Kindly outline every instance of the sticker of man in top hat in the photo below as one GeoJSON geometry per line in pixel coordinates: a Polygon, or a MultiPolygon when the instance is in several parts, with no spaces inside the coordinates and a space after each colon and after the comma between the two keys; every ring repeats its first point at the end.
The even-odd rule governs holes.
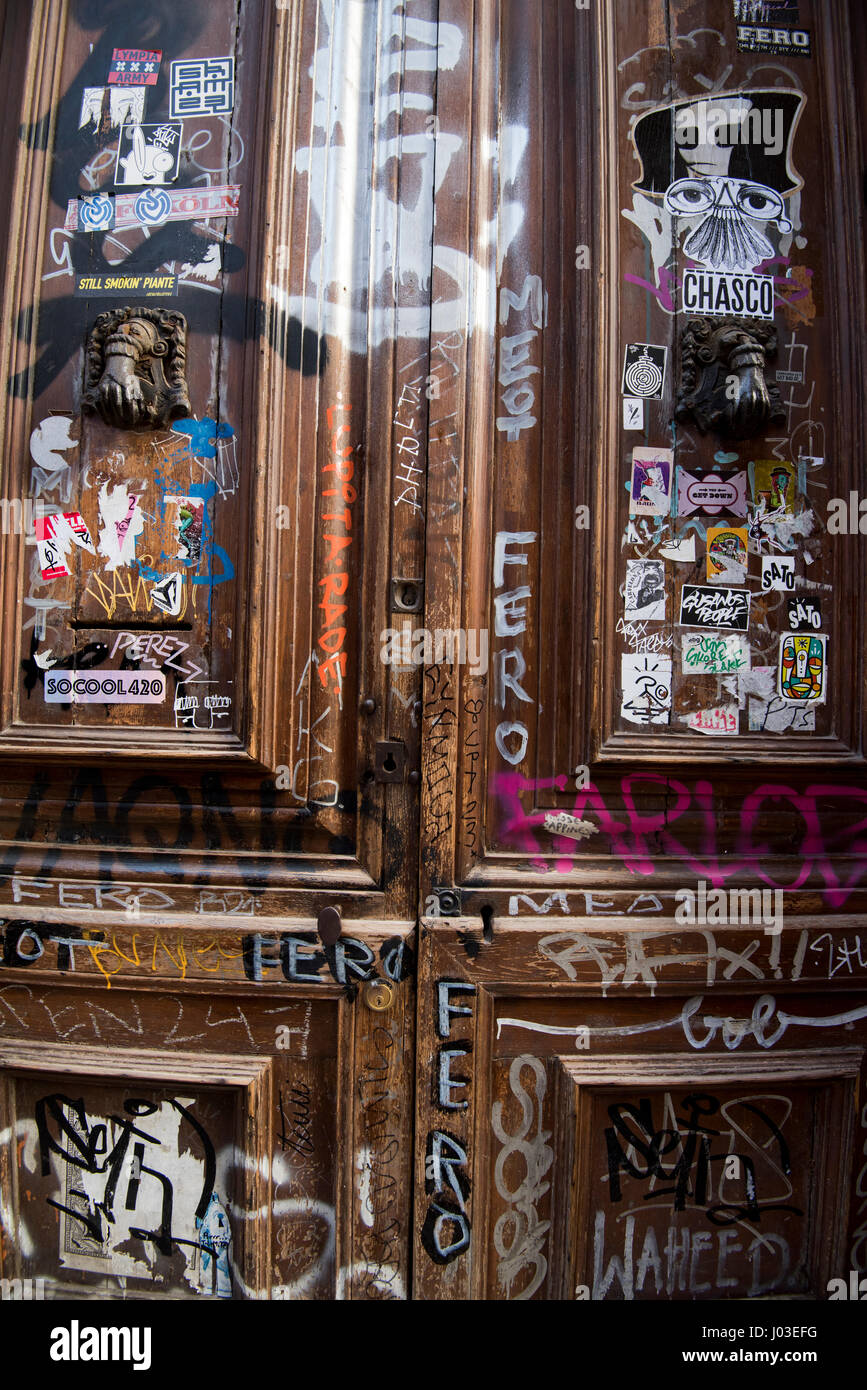
{"type": "MultiPolygon", "coordinates": [[[[684,101],[646,112],[633,124],[632,137],[642,173],[633,185],[638,195],[662,200],[663,209],[684,228],[683,254],[711,271],[748,273],[777,252],[766,231],[775,226],[782,235],[794,230],[784,201],[803,186],[791,163],[791,145],[804,100],[803,93],[765,88],[684,101]]],[[[663,250],[658,238],[648,237],[656,261],[663,250]]],[[[639,217],[625,214],[641,226],[639,217]]]]}

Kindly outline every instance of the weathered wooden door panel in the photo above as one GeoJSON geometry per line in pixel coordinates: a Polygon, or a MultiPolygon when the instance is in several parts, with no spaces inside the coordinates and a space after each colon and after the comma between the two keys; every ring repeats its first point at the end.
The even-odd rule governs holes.
{"type": "Polygon", "coordinates": [[[854,527],[835,524],[863,471],[857,400],[863,388],[863,250],[857,173],[862,167],[847,8],[802,3],[767,40],[738,5],[621,3],[490,6],[474,17],[475,68],[467,53],[438,83],[440,127],[474,129],[474,157],[462,163],[463,201],[440,197],[435,233],[447,244],[485,248],[496,225],[497,265],[479,270],[445,410],[455,458],[438,473],[441,437],[431,417],[429,497],[428,562],[428,626],[466,630],[466,654],[425,669],[422,816],[423,944],[420,948],[416,1288],[422,1298],[669,1298],[824,1297],[828,1279],[862,1267],[858,1077],[864,1046],[863,542],[854,527]],[[469,656],[471,630],[487,639],[488,670],[469,656]],[[485,163],[498,131],[498,178],[485,163]]]}
{"type": "Polygon", "coordinates": [[[460,64],[439,83],[439,122],[479,130],[477,163],[464,162],[465,203],[443,198],[437,234],[483,247],[485,218],[497,218],[496,280],[470,300],[469,337],[446,409],[459,446],[450,475],[435,473],[439,434],[430,432],[431,482],[446,500],[464,487],[468,504],[428,531],[428,624],[486,640],[489,663],[441,660],[426,671],[423,823],[427,900],[444,889],[450,911],[513,913],[515,887],[563,891],[580,912],[580,889],[630,890],[638,879],[656,892],[696,879],[816,889],[829,911],[861,903],[862,538],[840,523],[842,505],[862,474],[855,383],[862,384],[858,121],[846,72],[846,11],[803,5],[801,25],[812,34],[812,57],[741,52],[734,12],[709,16],[705,4],[652,5],[497,7],[498,65],[470,93],[460,64]],[[700,313],[692,301],[752,254],[761,270],[740,276],[768,305],[700,313]],[[496,109],[515,164],[495,187],[483,158],[496,109]],[[733,191],[756,200],[730,224],[711,199],[733,191]],[[725,418],[725,384],[766,401],[767,419],[739,398],[725,418]],[[701,494],[702,478],[721,471],[715,502],[701,494]],[[823,677],[804,679],[809,660],[823,677]],[[726,123],[716,144],[714,116],[726,123]]]}
{"type": "Polygon", "coordinates": [[[411,24],[396,4],[159,3],[120,18],[116,4],[36,0],[15,54],[23,79],[4,302],[3,601],[0,1040],[3,1046],[3,1273],[83,1297],[390,1298],[407,1296],[414,1014],[411,935],[417,897],[418,666],[396,667],[381,657],[391,612],[416,611],[423,591],[422,484],[434,166],[435,5],[418,5],[411,24]],[[83,1221],[50,1206],[80,1176],[83,1221]],[[148,1140],[130,1131],[131,1106],[149,1107],[159,1132],[148,1140]],[[399,188],[394,172],[403,141],[418,178],[399,188]],[[86,1235],[88,1266],[71,1264],[68,1244],[86,1235]],[[161,1151],[139,1177],[136,1143],[161,1151]],[[69,1114],[88,1166],[70,1159],[69,1114]],[[65,1125],[67,1154],[50,1147],[65,1125]],[[154,1219],[160,1189],[174,1198],[154,1219]]]}
{"type": "Polygon", "coordinates": [[[497,925],[489,941],[468,922],[425,927],[420,962],[418,1081],[419,1126],[416,1291],[422,1298],[633,1300],[638,1299],[825,1298],[828,1282],[863,1264],[862,1073],[867,1035],[867,1003],[850,980],[828,982],[829,949],[835,963],[846,956],[846,936],[799,922],[781,943],[735,930],[685,931],[670,923],[625,932],[619,920],[602,919],[592,927],[567,919],[554,931],[497,925]]]}
{"type": "MultiPolygon", "coordinates": [[[[5,304],[14,333],[5,348],[3,729],[0,733],[10,792],[5,838],[78,844],[66,876],[100,882],[114,851],[134,880],[138,847],[175,882],[171,906],[190,913],[207,880],[255,889],[258,912],[318,914],[310,892],[353,893],[352,914],[380,916],[384,893],[406,920],[414,910],[418,668],[395,670],[380,656],[390,609],[415,608],[423,590],[417,488],[396,486],[401,469],[417,480],[426,395],[424,255],[430,260],[429,212],[400,244],[420,267],[413,287],[391,273],[398,245],[370,247],[370,220],[399,205],[394,187],[380,187],[399,141],[389,93],[404,81],[403,66],[376,55],[376,9],[356,9],[347,45],[335,41],[347,16],[321,16],[318,3],[264,7],[255,0],[151,9],[119,36],[111,6],[90,6],[85,29],[76,7],[35,4],[24,61],[28,77],[13,193],[16,214],[5,304]],[[335,84],[346,93],[339,120],[321,102],[335,84]],[[351,75],[373,54],[376,66],[363,91],[351,75]],[[358,140],[350,162],[343,136],[351,121],[358,140]]],[[[406,117],[423,131],[431,38],[424,33],[404,57],[418,98],[406,117]]],[[[427,156],[417,194],[423,215],[434,166],[427,156]]]]}
{"type": "Polygon", "coordinates": [[[125,930],[74,937],[31,925],[18,932],[12,955],[30,964],[4,974],[0,989],[0,1063],[4,1078],[2,1135],[3,1277],[43,1279],[51,1297],[208,1297],[243,1299],[404,1298],[407,1291],[410,1185],[405,1176],[412,1124],[413,991],[406,978],[409,945],[392,931],[359,939],[348,932],[325,950],[309,933],[278,934],[125,930]],[[393,998],[384,1002],[363,987],[374,949],[393,998]]]}
{"type": "Polygon", "coordinates": [[[820,1298],[829,1279],[864,1268],[864,1045],[863,551],[858,490],[863,472],[863,116],[853,96],[854,6],[802,1],[768,40],[735,0],[544,0],[228,0],[154,5],[118,24],[115,4],[33,0],[28,27],[4,14],[18,119],[4,288],[0,754],[0,1010],[2,1273],[78,1297],[663,1299],[820,1298]]]}

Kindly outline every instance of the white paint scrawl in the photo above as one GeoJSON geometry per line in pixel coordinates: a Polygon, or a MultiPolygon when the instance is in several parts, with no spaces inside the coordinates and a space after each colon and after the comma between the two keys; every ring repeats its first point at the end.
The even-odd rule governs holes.
{"type": "Polygon", "coordinates": [[[135,556],[135,540],[144,530],[144,518],[136,496],[128,493],[123,483],[114,487],[106,482],[99,491],[99,514],[100,518],[99,553],[108,560],[106,571],[112,571],[121,566],[133,563],[135,556]]]}

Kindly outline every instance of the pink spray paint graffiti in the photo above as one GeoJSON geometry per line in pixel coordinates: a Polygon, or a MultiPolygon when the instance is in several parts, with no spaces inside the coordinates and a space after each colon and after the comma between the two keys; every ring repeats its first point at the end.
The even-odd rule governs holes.
{"type": "MultiPolygon", "coordinates": [[[[609,840],[611,856],[621,860],[630,873],[653,877],[661,859],[677,861],[717,888],[738,874],[752,874],[771,887],[795,891],[821,879],[823,896],[830,907],[840,909],[867,874],[867,789],[840,783],[814,783],[801,790],[782,783],[765,782],[744,795],[739,810],[739,830],[732,850],[720,846],[719,817],[712,782],[700,779],[691,784],[653,773],[632,773],[621,778],[618,803],[626,820],[615,818],[598,787],[590,783],[577,792],[571,815],[596,822],[601,836],[609,840]],[[788,851],[800,863],[791,882],[777,882],[766,867],[779,853],[755,837],[758,827],[767,825],[767,816],[781,811],[800,819],[801,825],[788,851]],[[829,829],[823,824],[822,803],[833,799],[836,813],[848,804],[855,813],[863,806],[864,816],[840,828],[829,829]],[[688,813],[701,819],[698,845],[682,843],[672,826],[688,813]],[[653,795],[657,804],[650,810],[642,809],[635,799],[643,792],[653,795]]],[[[517,772],[501,772],[492,778],[492,792],[499,810],[496,839],[531,856],[531,869],[567,874],[581,861],[574,842],[546,832],[543,846],[533,832],[544,827],[546,809],[528,814],[521,802],[521,794],[553,789],[565,792],[569,779],[565,776],[529,780],[517,772]],[[552,842],[556,857],[552,863],[543,856],[552,842]]],[[[599,841],[594,839],[587,851],[596,854],[599,841]]]]}

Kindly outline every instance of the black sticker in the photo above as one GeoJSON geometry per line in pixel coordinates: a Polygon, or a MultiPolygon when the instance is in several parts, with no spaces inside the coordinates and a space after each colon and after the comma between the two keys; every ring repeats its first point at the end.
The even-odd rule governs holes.
{"type": "Polygon", "coordinates": [[[781,56],[811,57],[811,39],[810,32],[806,30],[775,26],[771,27],[748,25],[737,25],[737,46],[741,52],[770,54],[781,56]]]}
{"type": "Polygon", "coordinates": [[[746,632],[749,622],[751,593],[746,589],[717,587],[684,584],[681,595],[680,625],[708,629],[726,629],[746,632]]]}
{"type": "Polygon", "coordinates": [[[788,597],[787,602],[789,627],[791,631],[800,632],[820,631],[822,626],[820,599],[811,597],[800,597],[796,598],[788,597]]]}
{"type": "Polygon", "coordinates": [[[87,297],[94,296],[106,296],[159,297],[177,294],[177,275],[165,273],[154,272],[147,274],[114,273],[94,275],[76,275],[75,280],[75,294],[87,297]]]}
{"type": "Polygon", "coordinates": [[[625,351],[621,390],[624,396],[651,399],[661,399],[664,382],[667,351],[666,347],[647,344],[627,344],[625,351]]]}

